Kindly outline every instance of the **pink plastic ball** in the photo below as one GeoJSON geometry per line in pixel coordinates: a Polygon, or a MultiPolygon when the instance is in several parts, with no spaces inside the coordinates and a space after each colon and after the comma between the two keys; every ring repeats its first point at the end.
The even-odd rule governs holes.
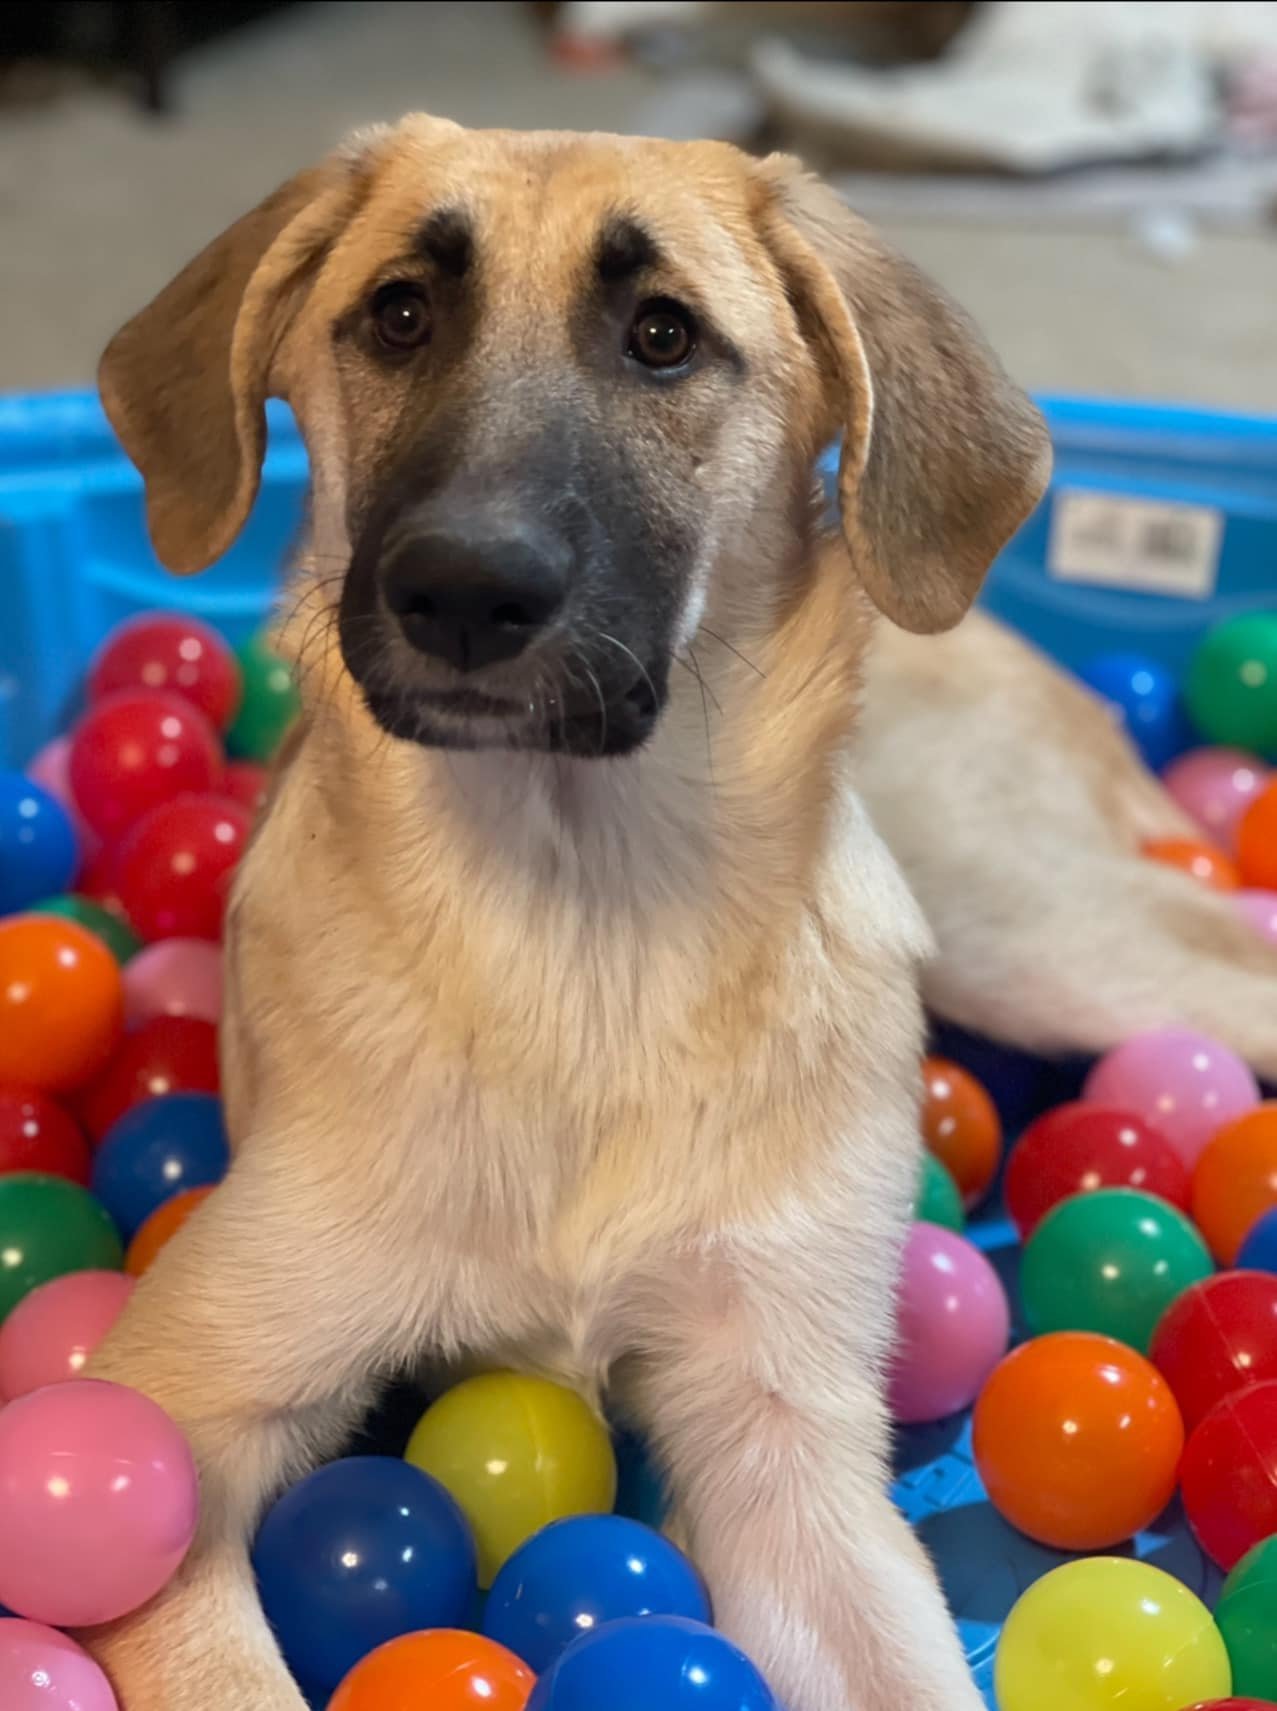
{"type": "Polygon", "coordinates": [[[1277,945],[1277,891],[1244,890],[1235,894],[1233,900],[1260,933],[1272,943],[1277,945]]]}
{"type": "Polygon", "coordinates": [[[1185,1028],[1169,1027],[1138,1034],[1104,1056],[1092,1069],[1082,1090],[1085,1101],[1132,1110],[1164,1135],[1191,1170],[1215,1132],[1259,1103],[1259,1087],[1248,1065],[1229,1048],[1203,1034],[1185,1028]]]}
{"type": "Polygon", "coordinates": [[[1180,757],[1164,772],[1163,783],[1180,806],[1225,849],[1235,854],[1239,821],[1252,801],[1263,792],[1271,773],[1256,757],[1236,748],[1199,748],[1180,757]]]}
{"type": "Polygon", "coordinates": [[[181,1432],[156,1404],[140,1393],[103,1381],[80,1379],[31,1393],[8,1404],[0,1418],[0,1602],[28,1619],[66,1628],[89,1627],[125,1616],[155,1596],[176,1573],[193,1539],[198,1515],[197,1475],[190,1450],[181,1432]]]}
{"type": "Polygon", "coordinates": [[[86,1363],[117,1319],[132,1291],[134,1279],[118,1272],[86,1271],[57,1277],[28,1294],[0,1326],[0,1399],[12,1399],[49,1385],[79,1378],[86,1363]]]}
{"type": "Polygon", "coordinates": [[[118,1711],[118,1703],[103,1671],[71,1638],[39,1623],[16,1619],[4,1619],[0,1621],[0,1705],[7,1711],[118,1711]]]}
{"type": "Polygon", "coordinates": [[[208,941],[176,938],[158,941],[142,950],[125,967],[123,973],[126,1025],[132,1029],[158,1016],[192,1017],[216,1024],[220,1023],[223,983],[221,946],[208,941]]]}
{"type": "Polygon", "coordinates": [[[71,789],[69,772],[70,734],[56,737],[41,748],[25,769],[26,776],[41,786],[55,798],[70,816],[79,841],[83,868],[100,850],[100,840],[80,814],[71,789]]]}
{"type": "Polygon", "coordinates": [[[1010,1332],[1010,1315],[1005,1291],[990,1262],[968,1240],[938,1226],[921,1221],[913,1225],[906,1244],[898,1302],[897,1349],[890,1380],[890,1403],[895,1419],[902,1423],[930,1422],[958,1412],[971,1404],[1006,1351],[1010,1332]]]}

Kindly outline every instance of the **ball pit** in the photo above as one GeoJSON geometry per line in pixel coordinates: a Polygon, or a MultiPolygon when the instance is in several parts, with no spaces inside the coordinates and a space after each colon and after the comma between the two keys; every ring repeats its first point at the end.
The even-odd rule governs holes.
{"type": "Polygon", "coordinates": [[[0,1620],[0,1703],[6,1711],[119,1711],[115,1696],[102,1669],[68,1636],[39,1623],[7,1618],[0,1620]]]}
{"type": "Polygon", "coordinates": [[[74,1272],[102,1269],[120,1270],[124,1255],[118,1232],[106,1211],[84,1188],[61,1177],[22,1172],[0,1176],[0,1323],[32,1290],[54,1278],[74,1272]]]}
{"type": "Polygon", "coordinates": [[[1022,1239],[1027,1239],[1054,1205],[1074,1195],[1119,1186],[1150,1193],[1187,1211],[1190,1198],[1190,1176],[1176,1152],[1158,1131],[1132,1112],[1075,1101],[1048,1112],[1028,1126],[1010,1156],[1004,1186],[1006,1207],[1022,1239]]]}
{"type": "Polygon", "coordinates": [[[997,1109],[985,1088],[964,1068],[946,1059],[933,1057],[924,1060],[921,1123],[925,1146],[947,1167],[968,1207],[978,1203],[993,1182],[1002,1156],[1002,1128],[997,1109]]]}
{"type": "Polygon", "coordinates": [[[1009,1307],[1004,1289],[990,1262],[972,1244],[947,1229],[921,1222],[914,1224],[906,1241],[898,1300],[897,1348],[889,1379],[889,1400],[894,1418],[903,1424],[938,1420],[970,1406],[990,1372],[1006,1350],[1010,1329],[1009,1307]]]}
{"type": "Polygon", "coordinates": [[[142,948],[142,942],[124,919],[94,899],[76,892],[44,899],[32,905],[32,912],[56,915],[76,922],[101,940],[122,968],[128,965],[142,948]]]}
{"type": "Polygon", "coordinates": [[[219,1098],[209,1093],[175,1093],[147,1100],[126,1112],[108,1131],[94,1159],[91,1190],[110,1215],[127,1244],[155,1212],[179,1192],[217,1184],[229,1169],[230,1153],[219,1098]]]}
{"type": "Polygon", "coordinates": [[[237,648],[235,657],[241,675],[242,697],[238,712],[227,733],[227,747],[232,759],[263,765],[271,760],[298,711],[299,702],[291,671],[275,654],[264,636],[256,635],[237,648]]]}
{"type": "Polygon", "coordinates": [[[90,707],[73,735],[69,757],[69,780],[78,810],[92,830],[103,840],[115,841],[149,812],[179,792],[204,793],[216,787],[224,764],[215,731],[201,713],[180,696],[157,690],[123,690],[90,707]]]}
{"type": "Polygon", "coordinates": [[[1277,1381],[1268,1381],[1233,1392],[1215,1405],[1190,1435],[1180,1471],[1181,1492],[1188,1521],[1203,1550],[1225,1570],[1231,1570],[1251,1548],[1277,1531],[1277,1381]]]}
{"type": "Polygon", "coordinates": [[[1082,667],[1079,676],[1102,700],[1142,754],[1149,768],[1159,772],[1189,744],[1191,733],[1181,705],[1180,687],[1173,673],[1157,661],[1139,654],[1120,652],[1096,656],[1082,667]]]}
{"type": "Polygon", "coordinates": [[[79,864],[79,849],[76,833],[67,811],[50,793],[20,773],[0,769],[0,915],[23,910],[70,886],[79,864]]]}
{"type": "Polygon", "coordinates": [[[59,1276],[29,1292],[0,1325],[0,1402],[82,1376],[85,1365],[125,1307],[134,1281],[117,1271],[80,1271],[59,1276]]]}
{"type": "Polygon", "coordinates": [[[470,1632],[437,1629],[401,1637],[379,1648],[355,1667],[329,1702],[328,1711],[477,1711],[526,1711],[535,1678],[525,1665],[492,1641],[470,1632]]]}
{"type": "Polygon", "coordinates": [[[1259,1102],[1259,1087],[1249,1067],[1228,1048],[1198,1032],[1187,1028],[1165,1028],[1143,1032],[1102,1057],[1086,1079],[1083,1097],[1089,1102],[1133,1110],[1168,1139],[1190,1170],[1217,1130],[1230,1119],[1243,1115],[1259,1102]]]}
{"type": "Polygon", "coordinates": [[[1237,1267],[1277,1273],[1277,1208],[1262,1215],[1250,1229],[1237,1256],[1237,1267]]]}
{"type": "Polygon", "coordinates": [[[216,1094],[221,1086],[215,1025],[192,1017],[153,1017],[126,1036],[103,1072],[80,1093],[75,1105],[93,1141],[100,1143],[125,1114],[145,1102],[174,1093],[216,1094]]]}
{"type": "Polygon", "coordinates": [[[220,1021],[223,989],[222,951],[219,945],[202,940],[174,938],[159,941],[141,950],[130,962],[123,976],[126,1027],[134,1029],[160,1016],[188,1017],[214,1025],[220,1021]]]}
{"type": "Polygon", "coordinates": [[[0,919],[0,1083],[30,1085],[56,1094],[80,1088],[105,1066],[119,1041],[123,1024],[122,982],[115,959],[97,937],[71,921],[29,913],[0,919]]]}
{"type": "Polygon", "coordinates": [[[90,665],[86,686],[89,700],[96,703],[121,690],[165,691],[191,703],[218,731],[224,731],[238,710],[242,692],[241,671],[232,651],[216,630],[189,614],[145,613],[115,629],[98,650],[90,665]]]}
{"type": "Polygon", "coordinates": [[[654,1711],[711,1711],[782,1711],[750,1659],[720,1634],[698,1623],[668,1616],[614,1621],[577,1639],[538,1682],[527,1705],[530,1711],[654,1711]]]}
{"type": "Polygon", "coordinates": [[[1258,1272],[1225,1272],[1191,1286],[1175,1301],[1157,1325],[1150,1356],[1176,1396],[1187,1430],[1192,1431],[1217,1403],[1241,1389],[1257,1383],[1277,1381],[1277,1277],[1258,1272]]]}
{"type": "Polygon", "coordinates": [[[250,813],[237,802],[219,794],[191,795],[164,800],[140,820],[118,849],[115,873],[122,907],[143,938],[149,942],[167,938],[220,939],[230,882],[248,841],[252,823],[250,813]]]}
{"type": "Polygon", "coordinates": [[[1234,1264],[1248,1234],[1262,1215],[1277,1208],[1277,1100],[1262,1105],[1219,1130],[1200,1157],[1192,1180],[1192,1215],[1217,1260],[1224,1264],[1234,1264]]]}
{"type": "Polygon", "coordinates": [[[1162,779],[1171,795],[1211,839],[1235,856],[1240,822],[1251,802],[1262,793],[1271,774],[1253,755],[1237,748],[1201,748],[1181,756],[1168,767],[1162,779]]]}
{"type": "Polygon", "coordinates": [[[51,1097],[37,1089],[15,1085],[0,1085],[0,1174],[31,1172],[60,1176],[87,1187],[90,1173],[90,1153],[88,1144],[74,1118],[51,1097]]]}
{"type": "Polygon", "coordinates": [[[1191,662],[1186,688],[1187,706],[1196,728],[1211,742],[1236,746],[1255,755],[1277,757],[1277,612],[1260,612],[1237,617],[1218,625],[1203,639],[1191,662]]]}

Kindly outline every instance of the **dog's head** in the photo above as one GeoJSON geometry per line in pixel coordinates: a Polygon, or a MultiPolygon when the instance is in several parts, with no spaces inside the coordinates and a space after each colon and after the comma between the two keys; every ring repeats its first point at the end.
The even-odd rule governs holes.
{"type": "Polygon", "coordinates": [[[842,435],[841,510],[854,572],[881,611],[912,630],[950,627],[972,601],[992,557],[1039,497],[1049,461],[1041,422],[962,315],[790,159],[756,161],[729,147],[554,134],[483,133],[420,117],[365,136],[284,186],[212,244],[110,343],[99,376],[108,414],[147,481],[150,530],[160,559],[180,573],[204,568],[236,539],[258,490],[268,394],[291,401],[312,456],[315,534],[344,662],[377,720],[395,735],[435,744],[532,746],[589,755],[629,751],[650,735],[665,701],[671,658],[728,595],[721,582],[746,563],[758,585],[731,589],[731,603],[779,604],[796,572],[812,514],[812,461],[830,437],[842,435]]]}

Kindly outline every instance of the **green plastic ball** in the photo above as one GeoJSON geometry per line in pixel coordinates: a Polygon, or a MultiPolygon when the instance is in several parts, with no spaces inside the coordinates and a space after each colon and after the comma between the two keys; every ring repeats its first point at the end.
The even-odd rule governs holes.
{"type": "Polygon", "coordinates": [[[0,1174],[0,1322],[36,1287],[57,1277],[84,1270],[121,1270],[125,1253],[116,1227],[107,1212],[84,1188],[63,1178],[36,1173],[0,1174]]]}
{"type": "Polygon", "coordinates": [[[1103,1333],[1147,1354],[1157,1324],[1166,1308],[1188,1287],[1214,1273],[1210,1252],[1194,1227],[1178,1209],[1155,1196],[1128,1189],[1107,1189],[1066,1199],[1044,1218],[1023,1248],[1020,1282],[1025,1318],[1034,1335],[1070,1330],[1103,1333]]]}
{"type": "Polygon", "coordinates": [[[92,899],[73,893],[48,899],[34,906],[34,912],[57,915],[79,923],[103,942],[119,964],[124,965],[142,949],[142,942],[125,921],[92,899]]]}
{"type": "Polygon", "coordinates": [[[919,1185],[915,1201],[914,1214],[915,1219],[938,1225],[961,1234],[965,1227],[965,1217],[961,1194],[951,1173],[940,1159],[927,1150],[923,1155],[919,1185]]]}
{"type": "Polygon", "coordinates": [[[1260,1542],[1239,1562],[1226,1579],[1215,1614],[1233,1667],[1233,1692],[1241,1697],[1277,1702],[1277,1535],[1260,1542]]]}
{"type": "Polygon", "coordinates": [[[1236,617],[1214,628],[1200,645],[1192,661],[1186,691],[1187,704],[1192,721],[1206,740],[1219,745],[1241,747],[1277,759],[1277,610],[1236,617]]]}
{"type": "Polygon", "coordinates": [[[227,750],[232,757],[265,764],[271,760],[299,709],[299,699],[290,667],[272,649],[266,636],[259,633],[238,648],[235,654],[242,673],[243,693],[239,710],[226,735],[227,750]]]}

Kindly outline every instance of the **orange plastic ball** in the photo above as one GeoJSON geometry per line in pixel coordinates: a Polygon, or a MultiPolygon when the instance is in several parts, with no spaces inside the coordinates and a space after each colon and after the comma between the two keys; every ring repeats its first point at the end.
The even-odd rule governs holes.
{"type": "Polygon", "coordinates": [[[66,917],[31,913],[0,921],[0,1083],[22,1084],[57,1094],[76,1089],[98,1073],[110,1058],[123,1028],[123,992],[119,966],[102,939],[66,917]]]}
{"type": "Polygon", "coordinates": [[[1251,1228],[1264,1213],[1277,1206],[1277,1101],[1268,1101],[1225,1126],[1212,1139],[1198,1161],[1192,1183],[1191,1214],[1213,1254],[1221,1264],[1232,1267],[1251,1228]]]}
{"type": "Polygon", "coordinates": [[[1184,838],[1166,838],[1147,841],[1143,846],[1143,853],[1146,858],[1180,869],[1211,889],[1227,892],[1237,891],[1241,885],[1241,876],[1236,865],[1224,851],[1207,842],[1184,838]]]}
{"type": "Polygon", "coordinates": [[[1273,781],[1250,806],[1242,818],[1238,833],[1238,863],[1244,884],[1253,889],[1277,891],[1277,781],[1273,781]]]}
{"type": "Polygon", "coordinates": [[[185,1191],[162,1203],[146,1220],[138,1230],[128,1248],[125,1261],[125,1271],[137,1278],[147,1271],[161,1250],[213,1191],[211,1187],[201,1187],[185,1191]]]}
{"type": "Polygon", "coordinates": [[[481,1635],[442,1629],[411,1634],[387,1643],[362,1660],[345,1679],[329,1704],[328,1711],[523,1711],[535,1684],[535,1676],[511,1651],[481,1635]]]}
{"type": "Polygon", "coordinates": [[[1002,1127],[995,1104],[982,1085],[966,1070],[946,1059],[931,1056],[923,1061],[924,1098],[920,1117],[925,1146],[948,1167],[968,1207],[978,1201],[989,1188],[998,1169],[1002,1151],[1002,1127]]]}
{"type": "Polygon", "coordinates": [[[1185,1438],[1181,1414],[1168,1384],[1150,1362],[1124,1343],[1091,1333],[1061,1332],[1034,1339],[1009,1355],[990,1377],[977,1403],[973,1421],[975,1461],[991,1502],[1007,1521],[1034,1540],[1060,1550],[1092,1552],[1110,1549],[1152,1523],[1172,1498],[1185,1438]]]}

